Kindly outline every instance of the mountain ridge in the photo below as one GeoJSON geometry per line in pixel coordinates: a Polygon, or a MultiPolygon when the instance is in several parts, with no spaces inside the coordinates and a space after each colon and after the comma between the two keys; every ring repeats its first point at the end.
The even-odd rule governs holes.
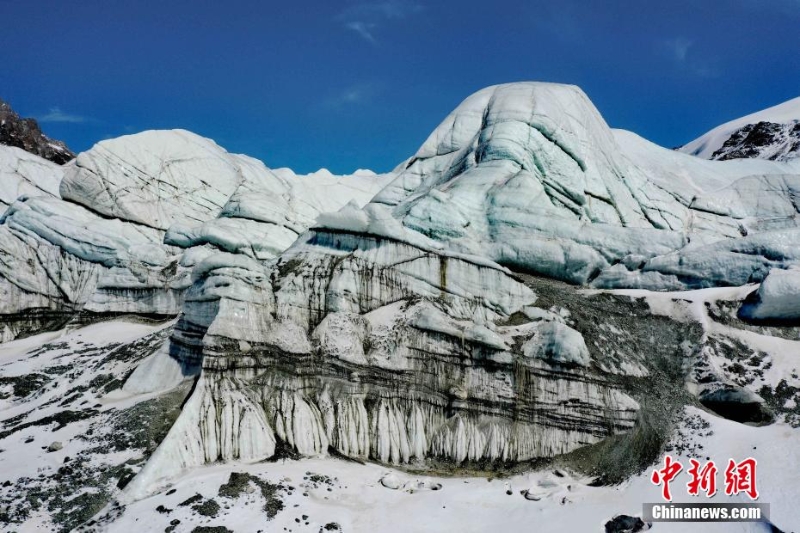
{"type": "Polygon", "coordinates": [[[716,127],[677,150],[707,159],[722,160],[745,158],[757,158],[783,161],[800,157],[800,96],[776,105],[727,122],[716,127]]]}
{"type": "Polygon", "coordinates": [[[51,139],[42,132],[37,121],[32,118],[22,118],[11,108],[10,104],[0,99],[0,145],[17,147],[60,165],[65,164],[77,156],[61,141],[51,139]]]}

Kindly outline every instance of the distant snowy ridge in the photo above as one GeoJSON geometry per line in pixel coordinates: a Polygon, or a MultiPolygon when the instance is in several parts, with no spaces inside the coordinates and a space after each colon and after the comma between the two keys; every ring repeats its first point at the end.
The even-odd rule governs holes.
{"type": "Polygon", "coordinates": [[[707,159],[723,160],[738,158],[756,158],[776,160],[786,160],[800,157],[800,96],[772,107],[728,122],[717,127],[679,149],[679,151],[707,159]]]}

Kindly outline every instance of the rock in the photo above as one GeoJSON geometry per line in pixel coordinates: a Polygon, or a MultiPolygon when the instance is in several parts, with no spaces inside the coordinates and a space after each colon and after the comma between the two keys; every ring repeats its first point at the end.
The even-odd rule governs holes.
{"type": "Polygon", "coordinates": [[[59,165],[63,165],[74,158],[75,154],[70,151],[63,142],[51,139],[42,133],[36,120],[29,118],[22,119],[13,110],[9,104],[0,99],[0,145],[16,147],[59,165]]]}
{"type": "Polygon", "coordinates": [[[47,448],[47,452],[54,452],[59,451],[64,448],[62,442],[58,441],[53,441],[47,448]]]}
{"type": "Polygon", "coordinates": [[[407,492],[412,493],[423,491],[437,491],[442,489],[442,484],[433,482],[431,480],[425,479],[423,480],[415,480],[407,482],[403,484],[402,489],[407,492]]]}
{"type": "Polygon", "coordinates": [[[651,525],[644,522],[641,518],[624,515],[618,515],[605,524],[605,533],[636,533],[642,531],[650,530],[651,525]]]}
{"type": "Polygon", "coordinates": [[[800,119],[787,124],[779,124],[761,121],[755,124],[749,124],[734,132],[717,151],[713,153],[711,158],[717,160],[725,160],[743,158],[760,158],[774,160],[785,160],[797,157],[800,152],[800,119]]]}
{"type": "Polygon", "coordinates": [[[701,404],[723,417],[739,422],[760,425],[772,423],[776,417],[765,404],[764,400],[756,394],[744,388],[731,384],[725,384],[721,386],[707,385],[699,395],[701,404]]]}
{"type": "Polygon", "coordinates": [[[401,488],[402,484],[398,477],[393,473],[387,473],[381,478],[380,482],[384,487],[395,490],[401,488]]]}

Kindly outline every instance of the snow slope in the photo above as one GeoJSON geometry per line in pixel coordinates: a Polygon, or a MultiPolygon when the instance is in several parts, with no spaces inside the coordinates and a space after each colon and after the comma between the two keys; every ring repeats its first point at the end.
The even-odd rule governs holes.
{"type": "MultiPolygon", "coordinates": [[[[505,477],[441,477],[403,472],[380,465],[356,463],[333,459],[302,459],[263,464],[235,463],[202,467],[175,480],[167,489],[127,506],[122,515],[107,526],[107,532],[125,532],[137,527],[158,531],[178,519],[178,531],[188,531],[197,526],[223,526],[236,533],[257,529],[314,533],[331,524],[338,524],[343,532],[423,533],[450,532],[479,533],[499,529],[511,532],[538,531],[550,533],[603,531],[603,524],[617,514],[641,516],[643,503],[660,502],[660,488],[651,484],[648,471],[616,487],[590,487],[590,478],[561,469],[547,469],[505,477]],[[285,508],[270,520],[262,509],[264,501],[258,491],[249,490],[237,499],[219,496],[220,489],[233,472],[245,472],[286,489],[279,492],[285,508]],[[216,516],[207,517],[180,503],[197,494],[225,505],[216,516]],[[380,484],[387,475],[394,476],[401,488],[392,490],[380,484]],[[312,477],[330,479],[330,484],[311,482],[312,477]],[[162,504],[169,512],[159,514],[155,509],[162,504]],[[537,496],[538,501],[526,499],[525,492],[537,496]],[[439,491],[426,488],[439,485],[439,491]]],[[[785,465],[800,463],[797,431],[782,425],[751,429],[692,408],[686,412],[687,422],[709,424],[702,433],[684,426],[685,445],[692,443],[697,451],[673,455],[688,466],[688,458],[714,458],[718,464],[752,455],[758,456],[761,501],[770,502],[772,522],[788,533],[800,520],[797,508],[794,472],[785,465]]],[[[744,533],[773,531],[766,523],[656,523],[653,532],[744,533]]],[[[673,486],[676,502],[707,502],[686,495],[684,484],[687,479],[685,472],[673,486]]],[[[728,503],[750,501],[718,494],[710,502],[728,503]]]]}

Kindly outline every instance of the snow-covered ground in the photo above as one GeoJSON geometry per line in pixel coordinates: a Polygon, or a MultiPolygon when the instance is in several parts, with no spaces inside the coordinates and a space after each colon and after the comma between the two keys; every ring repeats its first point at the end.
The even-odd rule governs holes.
{"type": "MultiPolygon", "coordinates": [[[[574,476],[558,467],[509,477],[432,477],[393,470],[381,465],[327,458],[277,461],[272,463],[211,465],[188,472],[163,491],[127,506],[121,516],[108,525],[108,532],[160,531],[179,519],[175,532],[190,531],[196,526],[223,526],[235,532],[275,531],[316,532],[334,523],[347,532],[485,532],[490,530],[556,532],[602,531],[604,523],[617,514],[641,515],[643,503],[660,502],[660,489],[649,481],[649,471],[617,487],[589,487],[590,478],[574,476]],[[284,508],[271,520],[263,509],[266,501],[259,490],[245,491],[240,498],[219,496],[220,487],[228,482],[232,472],[248,473],[277,486],[284,508]],[[215,516],[205,516],[188,505],[179,504],[200,493],[199,503],[212,499],[222,507],[215,516]],[[398,490],[385,487],[380,481],[389,473],[402,485],[398,490]],[[526,490],[542,499],[536,501],[525,498],[526,490]],[[440,484],[439,491],[428,488],[440,484]]],[[[702,432],[687,436],[696,446],[682,446],[723,463],[730,457],[740,459],[751,455],[759,459],[758,482],[762,502],[770,503],[773,522],[788,532],[800,522],[800,511],[795,504],[797,493],[797,469],[790,466],[800,464],[800,432],[782,424],[757,428],[731,422],[694,408],[687,408],[686,420],[695,427],[700,419],[709,425],[702,432]]],[[[700,524],[655,523],[653,531],[675,532],[692,531],[704,532],[771,531],[766,524],[700,524]]],[[[688,496],[683,486],[688,478],[683,473],[673,485],[675,502],[703,502],[707,499],[688,496]]],[[[709,501],[726,503],[750,501],[720,494],[709,501]]],[[[673,455],[684,458],[687,465],[691,452],[673,455]]]]}
{"type": "Polygon", "coordinates": [[[122,393],[120,388],[126,376],[143,358],[162,345],[172,328],[173,322],[147,322],[137,319],[115,319],[86,326],[45,333],[0,345],[0,530],[68,531],[95,514],[139,469],[171,425],[189,388],[189,383],[161,396],[147,395],[132,396],[122,393]]]}

